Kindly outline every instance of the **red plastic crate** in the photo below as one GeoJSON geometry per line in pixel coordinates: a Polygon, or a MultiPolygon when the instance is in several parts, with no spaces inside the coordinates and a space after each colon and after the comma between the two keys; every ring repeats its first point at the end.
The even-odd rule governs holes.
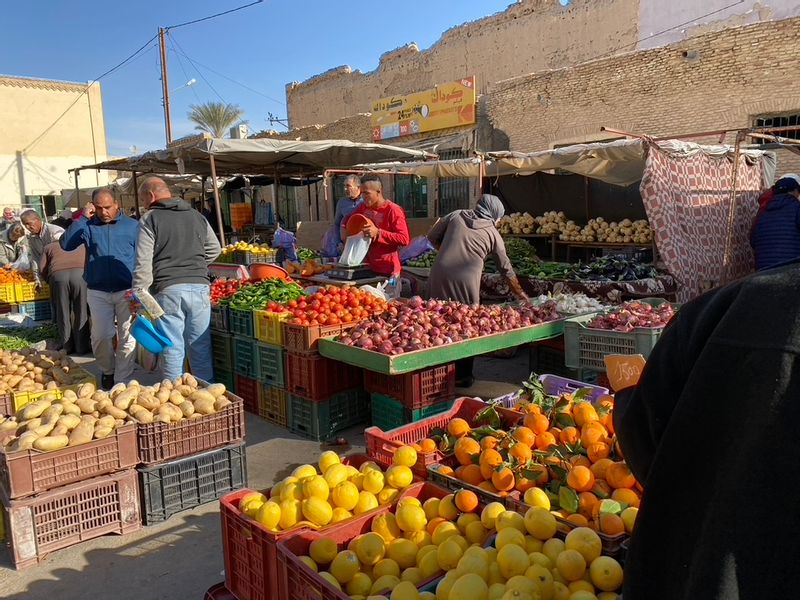
{"type": "Polygon", "coordinates": [[[355,326],[355,323],[349,324],[321,325],[304,326],[283,322],[283,344],[290,353],[303,353],[316,352],[318,344],[317,343],[320,338],[333,338],[339,336],[345,331],[355,326]]]}
{"type": "Polygon", "coordinates": [[[365,388],[368,392],[381,394],[395,399],[411,410],[417,410],[445,400],[453,399],[455,392],[455,363],[448,364],[401,375],[390,375],[364,370],[364,380],[365,388]]]}
{"type": "MultiPolygon", "coordinates": [[[[385,467],[391,466],[396,449],[404,445],[415,443],[424,438],[435,428],[445,429],[449,421],[454,418],[459,417],[471,422],[474,416],[489,405],[478,399],[464,397],[455,400],[451,409],[440,414],[385,432],[376,427],[370,427],[365,430],[365,438],[368,456],[385,467]]],[[[412,468],[413,474],[423,480],[428,479],[428,466],[441,462],[447,457],[438,451],[430,454],[418,454],[417,462],[412,468]]],[[[518,412],[496,407],[498,412],[506,427],[512,427],[520,421],[522,415],[518,412]]]]}
{"type": "Polygon", "coordinates": [[[255,414],[259,414],[260,383],[256,380],[236,373],[235,378],[235,385],[236,393],[244,402],[244,409],[249,412],[255,414]]]}
{"type": "Polygon", "coordinates": [[[296,354],[291,352],[286,354],[286,367],[285,371],[288,391],[292,394],[314,401],[326,400],[336,393],[361,387],[361,372],[359,368],[326,358],[318,354],[296,354]]]}

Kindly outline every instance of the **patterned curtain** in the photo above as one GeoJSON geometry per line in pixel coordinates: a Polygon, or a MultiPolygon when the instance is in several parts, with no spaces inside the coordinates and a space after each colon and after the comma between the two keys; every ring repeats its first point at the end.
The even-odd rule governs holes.
{"type": "Polygon", "coordinates": [[[693,152],[673,153],[662,149],[653,142],[647,145],[647,159],[640,189],[648,218],[654,230],[658,250],[669,271],[680,283],[678,300],[684,302],[708,289],[743,276],[753,271],[753,258],[749,240],[750,228],[758,208],[757,199],[762,187],[762,160],[740,154],[735,197],[733,191],[733,152],[712,154],[697,147],[693,152]]]}

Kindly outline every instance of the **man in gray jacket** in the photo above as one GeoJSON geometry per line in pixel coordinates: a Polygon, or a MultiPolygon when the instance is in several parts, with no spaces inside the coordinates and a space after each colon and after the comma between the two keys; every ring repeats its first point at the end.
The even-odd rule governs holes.
{"type": "Polygon", "coordinates": [[[150,209],[140,220],[132,288],[151,291],[165,313],[156,325],[174,344],[163,352],[163,371],[166,378],[173,379],[182,374],[186,354],[194,375],[207,381],[213,381],[212,352],[210,330],[210,303],[208,265],[221,253],[220,244],[204,217],[183,200],[174,198],[165,182],[158,177],[150,177],[143,182],[138,191],[139,202],[150,209]]]}

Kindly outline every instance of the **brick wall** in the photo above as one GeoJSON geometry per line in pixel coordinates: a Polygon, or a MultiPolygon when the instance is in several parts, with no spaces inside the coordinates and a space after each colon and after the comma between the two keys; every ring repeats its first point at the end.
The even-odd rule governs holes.
{"type": "MultiPolygon", "coordinates": [[[[494,129],[494,138],[507,138],[510,149],[518,151],[536,151],[563,144],[610,137],[599,130],[602,126],[656,137],[752,126],[755,115],[800,113],[800,97],[797,93],[798,62],[800,58],[800,17],[781,21],[757,24],[703,35],[670,46],[618,56],[573,67],[514,78],[493,84],[484,99],[488,117],[494,129]]],[[[778,173],[800,170],[800,156],[783,151],[779,153],[778,173]]],[[[719,137],[712,137],[699,141],[718,143],[719,137]]],[[[734,138],[730,134],[726,141],[731,144],[734,138]]]]}
{"type": "Polygon", "coordinates": [[[346,66],[335,68],[301,83],[291,83],[286,86],[288,114],[292,127],[304,127],[318,123],[329,123],[348,116],[369,111],[373,101],[386,96],[416,92],[472,74],[477,75],[478,91],[483,92],[489,83],[517,75],[575,64],[612,52],[621,47],[635,47],[638,39],[639,0],[573,0],[568,7],[562,7],[558,0],[520,0],[502,12],[450,29],[429,49],[421,51],[413,44],[382,54],[377,69],[365,74],[346,66]]]}

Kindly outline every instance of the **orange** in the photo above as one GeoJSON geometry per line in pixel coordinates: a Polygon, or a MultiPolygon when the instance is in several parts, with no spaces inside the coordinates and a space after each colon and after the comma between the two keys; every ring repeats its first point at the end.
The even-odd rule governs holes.
{"type": "Polygon", "coordinates": [[[516,474],[516,480],[515,489],[518,491],[523,493],[529,489],[536,486],[536,482],[534,480],[524,477],[520,474],[516,474]]]}
{"type": "Polygon", "coordinates": [[[457,508],[464,513],[470,513],[475,511],[478,506],[478,498],[476,494],[469,490],[458,490],[454,496],[454,501],[457,508]]]}
{"type": "Polygon", "coordinates": [[[449,422],[447,426],[447,430],[450,435],[454,437],[461,438],[471,431],[471,429],[467,421],[461,418],[454,418],[449,422]]]}
{"type": "Polygon", "coordinates": [[[536,449],[544,451],[553,446],[557,445],[556,439],[551,433],[547,432],[542,433],[537,435],[536,444],[536,449]]]}
{"type": "Polygon", "coordinates": [[[609,485],[613,488],[632,488],[637,481],[627,465],[624,461],[620,461],[614,463],[608,467],[606,474],[606,479],[609,485]]]}
{"type": "Polygon", "coordinates": [[[586,492],[592,489],[595,481],[594,476],[589,468],[582,465],[578,465],[569,470],[567,474],[566,481],[568,486],[577,492],[586,492]]]}
{"type": "Polygon", "coordinates": [[[549,479],[549,473],[547,467],[537,462],[526,467],[526,470],[532,472],[533,476],[529,475],[529,478],[534,481],[537,486],[542,487],[548,483],[549,479]]]}
{"type": "Polygon", "coordinates": [[[461,465],[468,465],[473,464],[472,457],[477,456],[481,453],[481,449],[479,443],[471,437],[461,437],[455,442],[454,452],[457,459],[461,465]]]}
{"type": "Polygon", "coordinates": [[[523,420],[523,425],[532,431],[538,436],[538,435],[547,431],[549,427],[549,420],[545,415],[534,413],[528,413],[523,420]]]}
{"type": "Polygon", "coordinates": [[[578,494],[579,506],[578,512],[587,519],[591,518],[593,515],[593,509],[599,502],[598,498],[591,492],[582,492],[578,494]]]}
{"type": "Polygon", "coordinates": [[[578,513],[574,513],[566,516],[565,520],[579,527],[587,527],[589,523],[587,519],[584,515],[578,513]]]}
{"type": "Polygon", "coordinates": [[[561,443],[572,445],[576,444],[579,440],[580,436],[577,428],[572,426],[567,426],[560,432],[559,437],[561,443]]]}
{"type": "Polygon", "coordinates": [[[608,535],[614,535],[626,532],[623,520],[617,515],[609,513],[599,513],[599,531],[608,535]]]}
{"type": "Polygon", "coordinates": [[[511,432],[511,437],[518,442],[520,442],[526,445],[530,448],[534,444],[536,437],[534,432],[529,428],[525,426],[521,426],[514,428],[511,432]]]}
{"type": "Polygon", "coordinates": [[[615,462],[608,458],[601,458],[592,464],[590,468],[594,475],[596,479],[605,479],[606,474],[608,467],[615,462]]]}
{"type": "Polygon", "coordinates": [[[634,490],[627,488],[614,489],[611,495],[612,499],[625,504],[638,508],[640,503],[640,499],[638,495],[634,490]]]}
{"type": "Polygon", "coordinates": [[[587,423],[593,421],[598,421],[599,419],[597,412],[592,404],[588,402],[579,402],[573,406],[573,417],[577,426],[582,427],[587,423]]]}
{"type": "Polygon", "coordinates": [[[589,460],[593,463],[595,463],[603,459],[607,459],[610,454],[610,446],[602,442],[597,442],[589,445],[586,449],[589,460]]]}
{"type": "Polygon", "coordinates": [[[547,431],[552,434],[557,441],[560,439],[561,429],[557,427],[552,427],[547,431]]]}
{"type": "Polygon", "coordinates": [[[499,444],[499,440],[493,436],[486,436],[481,439],[480,444],[481,449],[484,450],[491,449],[495,449],[499,444]]]}
{"type": "Polygon", "coordinates": [[[526,463],[530,460],[532,456],[532,452],[530,447],[526,444],[522,442],[518,442],[511,447],[508,452],[509,457],[513,457],[517,459],[520,463],[526,463]]]}
{"type": "Polygon", "coordinates": [[[495,488],[491,481],[487,480],[480,483],[477,487],[484,490],[494,494],[497,494],[498,492],[497,488],[495,488]]]}
{"type": "Polygon", "coordinates": [[[463,473],[465,466],[466,465],[461,465],[457,467],[456,468],[454,474],[458,479],[462,479],[463,477],[463,473]]]}
{"type": "Polygon", "coordinates": [[[466,483],[473,485],[477,485],[483,481],[484,481],[484,477],[482,476],[481,469],[478,465],[470,464],[463,467],[460,479],[466,483]]]}
{"type": "Polygon", "coordinates": [[[436,442],[429,438],[425,438],[419,442],[420,450],[421,453],[425,454],[434,453],[437,449],[436,442]]]}
{"type": "Polygon", "coordinates": [[[507,467],[501,466],[493,471],[491,480],[493,485],[500,491],[507,491],[513,489],[515,484],[515,480],[514,473],[507,467]]]}
{"type": "Polygon", "coordinates": [[[599,498],[608,498],[612,492],[611,488],[608,483],[605,479],[596,479],[593,487],[591,491],[599,498]]]}
{"type": "Polygon", "coordinates": [[[597,421],[592,421],[586,423],[581,430],[581,442],[583,446],[588,448],[589,445],[599,442],[603,442],[605,443],[608,438],[608,433],[605,427],[597,421]]]}
{"type": "Polygon", "coordinates": [[[450,467],[446,465],[440,465],[438,468],[438,472],[443,475],[448,476],[453,476],[455,475],[454,470],[450,467]]]}
{"type": "Polygon", "coordinates": [[[591,462],[586,456],[578,454],[579,455],[573,455],[569,457],[569,461],[571,465],[576,466],[583,466],[587,467],[587,468],[591,466],[591,462]]]}
{"type": "Polygon", "coordinates": [[[479,460],[480,470],[482,475],[485,480],[490,480],[494,469],[504,463],[503,458],[500,453],[493,449],[486,449],[481,452],[479,460]]]}
{"type": "Polygon", "coordinates": [[[597,398],[595,402],[597,406],[602,408],[613,409],[615,400],[613,396],[609,395],[604,395],[597,398]]]}
{"type": "Polygon", "coordinates": [[[443,517],[436,517],[430,520],[426,526],[426,531],[431,535],[433,535],[433,532],[438,525],[446,521],[443,517]]]}

